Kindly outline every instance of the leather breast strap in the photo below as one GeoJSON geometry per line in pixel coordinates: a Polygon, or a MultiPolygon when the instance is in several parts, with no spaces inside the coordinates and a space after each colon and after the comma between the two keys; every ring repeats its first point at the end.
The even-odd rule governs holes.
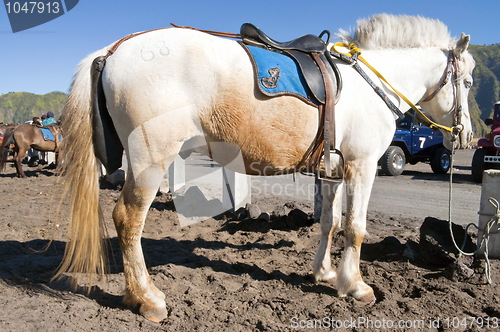
{"type": "Polygon", "coordinates": [[[318,158],[323,154],[324,158],[324,176],[321,176],[320,165],[320,160],[310,159],[309,164],[317,167],[318,176],[320,179],[332,181],[342,181],[345,172],[334,175],[332,171],[331,156],[331,152],[338,154],[341,158],[342,166],[345,166],[343,155],[335,146],[335,122],[334,115],[335,105],[334,96],[335,96],[330,76],[324,62],[321,58],[319,53],[311,53],[319,68],[322,74],[325,87],[325,91],[326,99],[325,104],[320,105],[319,109],[323,116],[323,142],[320,146],[316,147],[321,152],[315,157],[318,158]]]}

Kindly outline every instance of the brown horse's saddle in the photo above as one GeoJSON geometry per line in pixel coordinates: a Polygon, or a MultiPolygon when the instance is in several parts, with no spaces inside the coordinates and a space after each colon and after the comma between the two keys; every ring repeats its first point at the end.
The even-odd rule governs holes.
{"type": "Polygon", "coordinates": [[[42,131],[43,139],[46,141],[53,141],[57,142],[61,141],[63,137],[62,136],[61,131],[59,127],[53,124],[50,125],[38,128],[42,131]]]}

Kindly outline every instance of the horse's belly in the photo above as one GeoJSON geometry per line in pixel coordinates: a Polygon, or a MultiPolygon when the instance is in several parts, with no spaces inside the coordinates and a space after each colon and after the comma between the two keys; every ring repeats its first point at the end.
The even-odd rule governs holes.
{"type": "Polygon", "coordinates": [[[293,172],[302,159],[306,151],[311,144],[317,132],[318,118],[317,110],[294,97],[283,96],[271,99],[264,97],[256,99],[253,91],[245,97],[245,93],[241,92],[232,94],[230,98],[221,98],[215,107],[201,118],[203,128],[207,135],[210,147],[211,157],[218,162],[236,171],[254,175],[269,175],[293,172]]]}

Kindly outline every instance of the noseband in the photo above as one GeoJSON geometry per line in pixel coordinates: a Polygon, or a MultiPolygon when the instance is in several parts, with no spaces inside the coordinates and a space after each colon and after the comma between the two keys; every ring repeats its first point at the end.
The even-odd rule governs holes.
{"type": "Polygon", "coordinates": [[[459,58],[454,54],[453,50],[450,50],[448,56],[448,63],[444,74],[440,84],[435,91],[423,100],[423,102],[429,101],[435,97],[438,93],[450,80],[450,78],[455,78],[452,80],[454,91],[454,100],[452,108],[449,112],[454,112],[453,128],[453,132],[456,134],[460,133],[463,129],[463,125],[461,123],[462,108],[461,99],[461,92],[459,79],[460,75],[459,64],[458,66],[459,58]]]}

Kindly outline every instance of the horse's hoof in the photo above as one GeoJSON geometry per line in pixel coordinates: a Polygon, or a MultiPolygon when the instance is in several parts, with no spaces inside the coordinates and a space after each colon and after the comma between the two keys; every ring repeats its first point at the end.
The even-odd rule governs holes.
{"type": "Polygon", "coordinates": [[[372,292],[371,294],[367,294],[359,298],[356,298],[356,299],[358,303],[359,304],[363,306],[371,306],[375,304],[376,300],[376,298],[374,294],[372,292]]]}
{"type": "Polygon", "coordinates": [[[154,287],[160,298],[153,299],[155,300],[150,299],[144,302],[139,298],[133,296],[126,292],[123,298],[123,302],[125,305],[133,310],[139,309],[139,313],[147,319],[156,322],[160,322],[168,317],[168,313],[166,309],[166,304],[164,300],[165,294],[158,290],[154,287]]]}
{"type": "Polygon", "coordinates": [[[356,300],[359,305],[366,306],[370,306],[374,304],[375,304],[376,300],[373,290],[371,287],[365,284],[362,288],[354,292],[348,294],[350,295],[356,300]]]}
{"type": "Polygon", "coordinates": [[[168,314],[168,313],[165,306],[161,307],[157,307],[151,304],[142,304],[140,307],[140,313],[147,319],[154,322],[159,323],[167,318],[168,314]]]}
{"type": "Polygon", "coordinates": [[[365,306],[365,305],[369,306],[375,304],[376,300],[373,289],[362,281],[358,281],[356,284],[357,288],[355,290],[351,289],[352,290],[342,291],[342,287],[337,287],[339,297],[351,296],[356,300],[357,304],[365,306]]]}

